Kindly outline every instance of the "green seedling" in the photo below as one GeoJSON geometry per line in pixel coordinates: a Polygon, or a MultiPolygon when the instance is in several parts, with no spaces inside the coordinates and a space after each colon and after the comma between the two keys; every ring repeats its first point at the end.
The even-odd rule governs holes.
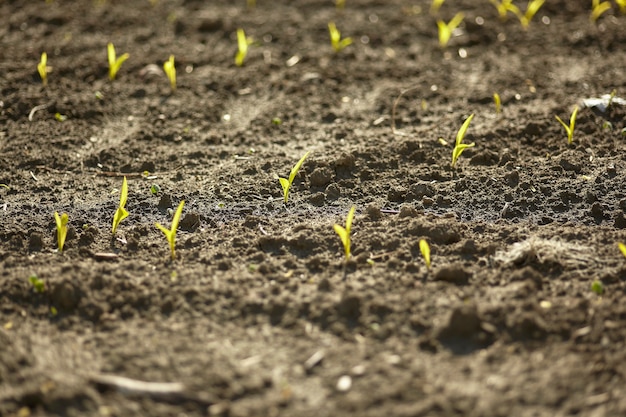
{"type": "Polygon", "coordinates": [[[246,57],[250,46],[254,43],[254,38],[245,36],[245,31],[240,28],[237,31],[237,38],[238,50],[235,57],[235,64],[239,67],[243,66],[246,57]]]}
{"type": "Polygon", "coordinates": [[[531,21],[535,15],[542,6],[546,0],[529,0],[525,13],[522,15],[518,9],[517,15],[524,30],[527,30],[531,21]]]}
{"type": "Polygon", "coordinates": [[[496,112],[497,115],[501,114],[501,100],[499,95],[497,92],[493,94],[494,103],[496,112]]]}
{"type": "Polygon", "coordinates": [[[555,115],[555,117],[564,128],[565,129],[567,134],[568,144],[572,144],[573,142],[573,137],[576,120],[577,115],[578,111],[578,106],[575,106],[570,118],[570,122],[568,126],[560,117],[555,115]]]}
{"type": "Polygon", "coordinates": [[[48,53],[44,52],[41,54],[41,58],[39,64],[37,65],[37,69],[41,79],[44,87],[48,85],[47,77],[47,73],[48,69],[47,64],[47,54],[48,53]]]}
{"type": "Polygon", "coordinates": [[[333,226],[335,231],[339,236],[343,245],[345,254],[346,261],[350,260],[351,254],[351,228],[354,216],[355,206],[352,206],[347,215],[345,228],[341,226],[336,224],[333,226]]]}
{"type": "Polygon", "coordinates": [[[594,280],[591,284],[590,288],[592,292],[593,292],[597,295],[600,296],[602,295],[604,291],[604,287],[602,282],[599,280],[594,280]]]}
{"type": "Polygon", "coordinates": [[[31,275],[29,278],[29,281],[33,287],[33,290],[38,293],[42,293],[45,292],[45,284],[44,280],[40,279],[35,275],[31,275]]]}
{"type": "Polygon", "coordinates": [[[169,59],[163,64],[163,68],[166,75],[170,83],[172,93],[176,91],[176,75],[175,60],[174,55],[170,55],[169,59]]]}
{"type": "Polygon", "coordinates": [[[462,22],[464,18],[464,13],[459,12],[447,23],[441,20],[437,20],[438,31],[439,39],[439,43],[441,48],[445,48],[447,45],[451,37],[453,32],[462,22]]]}
{"type": "Polygon", "coordinates": [[[432,0],[430,10],[431,15],[437,15],[439,11],[445,0],[432,0]]]}
{"type": "Polygon", "coordinates": [[[169,230],[160,224],[156,222],[156,227],[164,233],[169,244],[170,248],[171,259],[173,260],[176,258],[175,245],[175,239],[178,226],[184,205],[185,201],[183,199],[179,205],[173,217],[171,227],[169,230]]]}
{"type": "Polygon", "coordinates": [[[338,53],[351,44],[352,44],[352,38],[348,37],[342,39],[340,31],[336,27],[335,23],[329,21],[328,26],[329,32],[331,45],[335,53],[338,53]]]}
{"type": "Polygon", "coordinates": [[[126,176],[124,176],[121,190],[120,195],[120,199],[119,206],[115,212],[113,220],[112,229],[112,234],[115,235],[117,228],[123,219],[129,216],[129,212],[125,208],[127,201],[128,192],[128,188],[126,176]]]}
{"type": "Polygon", "coordinates": [[[504,21],[507,19],[508,12],[512,12],[515,16],[520,16],[521,14],[518,7],[512,4],[512,0],[504,0],[500,1],[496,0],[489,0],[496,8],[498,12],[500,19],[504,21]]]}
{"type": "Polygon", "coordinates": [[[159,194],[161,190],[161,187],[157,184],[152,184],[150,188],[150,192],[155,196],[159,194]]]}
{"type": "Polygon", "coordinates": [[[10,190],[10,187],[6,184],[0,184],[0,187],[7,188],[5,189],[10,190]]]}
{"type": "Polygon", "coordinates": [[[451,165],[453,169],[458,159],[464,150],[471,147],[475,147],[475,143],[466,144],[462,143],[468,128],[475,114],[471,114],[465,121],[459,130],[456,136],[455,146],[452,153],[452,161],[451,165]]]}
{"type": "Polygon", "coordinates": [[[621,14],[626,14],[626,0],[615,0],[616,3],[619,8],[621,14]]]}
{"type": "Polygon", "coordinates": [[[63,121],[67,120],[67,116],[62,114],[58,112],[56,112],[54,116],[56,121],[61,122],[65,122],[63,121]]]}
{"type": "Polygon", "coordinates": [[[590,15],[590,18],[591,22],[595,23],[601,15],[610,9],[611,9],[611,3],[608,1],[592,0],[592,11],[590,15]]]}
{"type": "Polygon", "coordinates": [[[108,43],[107,48],[107,52],[109,68],[109,78],[111,81],[115,80],[117,73],[121,67],[122,64],[131,56],[127,53],[125,53],[119,57],[116,56],[116,52],[113,43],[108,43]]]}
{"type": "Polygon", "coordinates": [[[626,244],[619,242],[618,245],[618,247],[623,256],[626,258],[626,244]]]}
{"type": "Polygon", "coordinates": [[[424,262],[429,270],[431,266],[430,249],[428,242],[424,239],[419,240],[419,248],[422,255],[424,259],[424,262]]]}
{"type": "Polygon", "coordinates": [[[292,184],[299,170],[310,152],[306,152],[300,159],[293,167],[290,172],[289,178],[287,179],[280,177],[278,178],[283,190],[284,200],[285,204],[288,202],[289,192],[292,184]]]}
{"type": "Polygon", "coordinates": [[[69,218],[66,212],[61,215],[57,212],[55,212],[54,215],[56,225],[57,233],[57,243],[59,252],[62,253],[64,245],[67,235],[67,226],[69,218]]]}

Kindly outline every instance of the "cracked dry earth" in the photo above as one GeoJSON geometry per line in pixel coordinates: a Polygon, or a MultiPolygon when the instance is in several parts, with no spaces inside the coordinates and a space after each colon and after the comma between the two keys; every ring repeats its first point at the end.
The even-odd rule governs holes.
{"type": "Polygon", "coordinates": [[[514,15],[503,21],[488,0],[446,1],[438,12],[445,22],[461,10],[466,16],[445,50],[438,47],[436,18],[429,14],[430,1],[348,0],[344,11],[336,11],[332,0],[259,1],[255,9],[246,9],[245,2],[185,0],[135,1],[38,1],[0,0],[0,184],[0,400],[0,415],[7,416],[613,416],[626,415],[626,262],[616,244],[626,240],[625,144],[626,18],[615,5],[592,24],[588,2],[547,0],[525,32],[514,15]],[[173,208],[186,201],[177,237],[177,259],[170,262],[168,245],[154,223],[170,225],[173,208]],[[465,151],[453,170],[449,162],[456,132],[468,115],[475,114],[464,141],[477,144],[465,151]],[[347,263],[332,224],[342,224],[353,204],[352,257],[347,263]],[[112,238],[111,223],[124,175],[129,181],[128,216],[112,238]],[[106,43],[130,54],[113,83],[107,79],[106,43]],[[306,151],[311,152],[295,179],[287,205],[275,175],[284,176],[306,151]],[[237,27],[256,39],[242,68],[234,66],[237,27]],[[329,46],[327,24],[331,21],[355,42],[336,55],[329,46]],[[69,214],[69,230],[64,252],[57,251],[54,212],[69,214]],[[173,95],[160,68],[172,53],[176,60],[179,87],[173,95]],[[574,106],[580,106],[572,145],[554,116],[568,120],[574,106]],[[43,89],[36,68],[41,52],[48,52],[48,86],[43,89]],[[426,268],[418,245],[421,238],[430,242],[432,269],[426,268]],[[616,100],[607,108],[585,101],[614,92],[616,100]],[[495,114],[493,92],[502,98],[502,114],[495,114]],[[39,278],[39,292],[28,279],[39,278]]]}

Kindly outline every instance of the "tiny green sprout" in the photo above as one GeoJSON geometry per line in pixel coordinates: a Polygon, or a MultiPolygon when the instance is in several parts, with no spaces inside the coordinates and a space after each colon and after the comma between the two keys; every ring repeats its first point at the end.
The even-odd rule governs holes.
{"type": "Polygon", "coordinates": [[[343,245],[345,254],[346,261],[350,260],[351,254],[351,228],[354,216],[355,206],[352,206],[347,215],[345,228],[337,224],[333,226],[335,231],[339,236],[343,245]]]}
{"type": "Polygon", "coordinates": [[[475,146],[475,143],[466,144],[462,143],[468,128],[475,114],[471,114],[465,121],[459,130],[456,137],[455,146],[452,153],[452,161],[451,166],[454,167],[458,159],[464,150],[471,147],[475,146]]]}
{"type": "Polygon", "coordinates": [[[288,202],[289,192],[292,184],[297,174],[305,160],[308,155],[309,155],[310,151],[307,151],[293,167],[290,172],[289,178],[287,179],[280,177],[278,178],[281,185],[283,189],[284,201],[286,203],[288,202]]]}
{"type": "Polygon", "coordinates": [[[612,104],[617,93],[617,90],[615,89],[613,89],[609,95],[609,100],[608,100],[606,108],[610,108],[612,104]]]}
{"type": "Polygon", "coordinates": [[[464,18],[464,12],[459,12],[447,23],[441,20],[437,20],[438,31],[439,39],[439,43],[441,48],[445,48],[447,45],[451,37],[453,32],[462,22],[464,18]]]}
{"type": "Polygon", "coordinates": [[[109,68],[109,78],[111,81],[115,80],[117,73],[121,67],[122,64],[131,56],[127,53],[125,53],[119,57],[116,56],[116,52],[113,43],[108,42],[107,47],[107,52],[109,68]]]}
{"type": "Polygon", "coordinates": [[[176,89],[176,75],[175,60],[174,55],[170,55],[168,60],[163,64],[163,68],[170,83],[172,94],[176,89]]]}
{"type": "Polygon", "coordinates": [[[54,116],[56,120],[60,122],[65,122],[63,121],[67,120],[67,116],[62,114],[58,112],[56,112],[54,116]]]}
{"type": "Polygon", "coordinates": [[[626,258],[626,244],[622,243],[623,242],[618,242],[618,247],[623,256],[626,258]]]}
{"type": "Polygon", "coordinates": [[[157,194],[161,191],[161,187],[157,184],[152,184],[150,188],[150,192],[154,195],[159,195],[157,194]]]}
{"type": "Polygon", "coordinates": [[[0,187],[7,188],[5,189],[10,190],[10,187],[6,184],[0,184],[0,187]]]}
{"type": "Polygon", "coordinates": [[[534,16],[542,6],[546,0],[529,0],[526,11],[523,15],[518,10],[518,17],[522,26],[524,30],[527,30],[531,21],[534,16]]]}
{"type": "Polygon", "coordinates": [[[178,226],[184,205],[185,201],[183,199],[179,205],[174,215],[172,220],[171,229],[166,229],[165,227],[158,223],[155,224],[158,229],[162,231],[165,235],[170,247],[171,258],[173,261],[176,257],[175,246],[175,239],[178,226]]]}
{"type": "Polygon", "coordinates": [[[575,106],[570,118],[570,122],[568,126],[560,117],[555,115],[555,117],[564,128],[565,129],[567,134],[568,144],[572,144],[573,142],[573,137],[576,120],[577,115],[578,111],[578,106],[575,106]]]}
{"type": "Polygon", "coordinates": [[[439,10],[445,1],[446,0],[432,0],[430,10],[431,15],[435,15],[438,14],[439,10]]]}
{"type": "Polygon", "coordinates": [[[38,293],[42,293],[45,292],[45,284],[44,280],[40,279],[35,275],[31,275],[29,278],[29,281],[32,286],[34,291],[38,293]]]}
{"type": "Polygon", "coordinates": [[[47,52],[42,52],[40,61],[37,66],[37,69],[41,79],[44,87],[48,85],[47,74],[48,69],[47,64],[47,52]]]}
{"type": "Polygon", "coordinates": [[[604,287],[602,282],[601,281],[596,279],[592,282],[590,287],[592,292],[593,292],[597,295],[600,296],[602,295],[604,291],[604,287]]]}
{"type": "Polygon", "coordinates": [[[592,0],[592,11],[590,15],[590,21],[594,23],[598,20],[601,15],[610,9],[611,9],[611,3],[608,1],[592,0]]]}
{"type": "Polygon", "coordinates": [[[604,121],[602,125],[602,129],[605,130],[612,130],[613,128],[613,126],[611,122],[609,121],[604,121]]]}
{"type": "Polygon", "coordinates": [[[254,43],[254,38],[245,36],[245,31],[240,28],[237,31],[237,38],[238,50],[235,57],[235,64],[239,67],[243,66],[246,57],[248,52],[249,46],[254,43]]]}
{"type": "Polygon", "coordinates": [[[329,21],[328,26],[329,32],[331,45],[335,53],[338,53],[351,44],[352,44],[352,38],[348,37],[342,39],[340,31],[336,27],[335,23],[329,21]]]}
{"type": "Polygon", "coordinates": [[[518,7],[512,4],[512,0],[500,0],[502,1],[494,0],[489,0],[496,8],[498,12],[500,19],[504,21],[507,17],[508,12],[511,12],[517,16],[520,16],[521,14],[518,7]]]}
{"type": "Polygon", "coordinates": [[[59,252],[62,253],[64,245],[67,235],[67,226],[69,218],[66,212],[61,215],[57,212],[55,212],[54,215],[56,225],[57,233],[57,243],[59,252]]]}
{"type": "Polygon", "coordinates": [[[499,95],[497,92],[493,94],[493,97],[495,106],[496,114],[501,114],[501,100],[499,95]]]}
{"type": "Polygon", "coordinates": [[[100,91],[96,91],[95,94],[96,99],[101,100],[105,99],[104,98],[104,94],[100,91]]]}
{"type": "Polygon", "coordinates": [[[431,266],[430,249],[428,242],[424,239],[419,240],[419,248],[422,255],[424,259],[424,262],[429,270],[431,266]]]}
{"type": "Polygon", "coordinates": [[[272,120],[272,124],[276,126],[280,126],[282,124],[282,120],[278,117],[274,117],[272,120]]]}
{"type": "Polygon", "coordinates": [[[626,127],[621,130],[621,135],[622,137],[626,137],[626,127]]]}
{"type": "Polygon", "coordinates": [[[120,199],[119,206],[115,212],[113,220],[112,229],[112,234],[115,235],[117,228],[122,220],[124,220],[129,214],[125,207],[127,202],[128,190],[128,186],[126,176],[124,176],[121,190],[120,195],[120,199]]]}
{"type": "Polygon", "coordinates": [[[615,0],[615,1],[619,8],[621,14],[626,14],[626,0],[615,0]]]}

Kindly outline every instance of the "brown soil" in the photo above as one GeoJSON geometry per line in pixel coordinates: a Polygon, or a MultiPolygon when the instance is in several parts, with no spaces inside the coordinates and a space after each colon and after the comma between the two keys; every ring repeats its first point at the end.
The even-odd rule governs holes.
{"type": "Polygon", "coordinates": [[[446,22],[461,9],[466,19],[444,51],[438,45],[435,18],[428,13],[429,1],[349,0],[343,13],[335,10],[332,0],[260,1],[255,10],[247,10],[243,1],[159,0],[154,6],[147,1],[4,1],[0,2],[0,179],[0,275],[0,416],[189,416],[212,415],[245,416],[626,416],[626,262],[615,243],[626,239],[625,107],[616,101],[605,112],[583,106],[581,100],[611,93],[626,94],[626,18],[614,8],[592,25],[589,2],[548,0],[525,32],[514,15],[502,22],[487,0],[446,1],[439,13],[446,22]],[[178,259],[170,262],[168,244],[154,222],[170,225],[172,209],[186,200],[177,243],[178,259]],[[342,224],[351,205],[356,206],[351,260],[346,263],[333,224],[342,224]],[[124,174],[129,180],[128,216],[112,239],[111,224],[124,174]],[[475,142],[451,169],[450,160],[455,134],[468,115],[475,114],[464,142],[475,142]],[[131,55],[113,83],[107,79],[106,42],[131,55]],[[241,69],[234,65],[237,27],[258,40],[241,69]],[[287,205],[275,174],[285,177],[304,152],[312,151],[295,180],[287,205]],[[63,253],[57,251],[54,211],[69,213],[70,229],[63,253]],[[328,21],[356,42],[336,55],[328,44],[328,21]],[[171,53],[176,57],[178,89],[173,95],[160,68],[171,53]],[[554,116],[568,120],[575,104],[581,106],[572,146],[554,116]],[[43,50],[48,52],[49,85],[43,89],[35,67],[43,50]],[[426,268],[417,243],[426,238],[432,249],[432,270],[426,268]],[[502,96],[503,114],[495,114],[492,93],[502,96]],[[38,293],[28,279],[36,275],[46,286],[38,293]],[[397,102],[394,133],[391,128],[393,101],[410,88],[397,102]],[[604,284],[602,296],[590,290],[594,280],[604,284]]]}

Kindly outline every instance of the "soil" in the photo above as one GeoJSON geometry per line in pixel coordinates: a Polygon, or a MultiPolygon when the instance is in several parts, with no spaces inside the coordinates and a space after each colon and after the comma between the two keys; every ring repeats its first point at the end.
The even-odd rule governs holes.
{"type": "Polygon", "coordinates": [[[503,22],[487,0],[446,1],[438,13],[446,22],[462,9],[466,18],[445,49],[439,47],[436,21],[426,1],[348,0],[342,12],[330,0],[262,1],[252,10],[243,2],[186,0],[134,1],[45,1],[5,0],[0,3],[0,211],[0,415],[7,416],[381,416],[626,416],[626,262],[616,243],[626,240],[625,106],[618,98],[626,92],[626,18],[614,7],[592,24],[588,2],[548,0],[525,31],[513,14],[503,22]],[[173,262],[164,235],[153,224],[169,225],[180,200],[185,201],[173,262]],[[124,175],[129,181],[129,214],[112,238],[111,225],[124,175]],[[343,224],[350,207],[356,206],[349,262],[332,225],[343,224]],[[131,54],[112,83],[107,77],[106,43],[131,54]],[[450,168],[455,134],[469,114],[475,114],[464,141],[473,143],[450,168]],[[243,67],[234,66],[237,27],[255,39],[243,67]],[[296,177],[286,205],[276,175],[284,177],[306,151],[309,155],[296,177]],[[327,24],[331,21],[355,42],[337,54],[329,46],[327,24]],[[69,230],[63,253],[58,252],[53,212],[69,214],[69,230]],[[572,145],[554,115],[568,121],[575,105],[580,106],[572,145]],[[179,86],[173,94],[161,67],[174,54],[179,86]],[[585,106],[582,100],[612,93],[617,96],[607,109],[585,106]],[[36,69],[42,51],[48,52],[48,85],[44,89],[36,69]],[[430,242],[432,267],[427,269],[419,248],[421,238],[430,242]],[[502,98],[502,114],[495,113],[493,92],[502,98]]]}

